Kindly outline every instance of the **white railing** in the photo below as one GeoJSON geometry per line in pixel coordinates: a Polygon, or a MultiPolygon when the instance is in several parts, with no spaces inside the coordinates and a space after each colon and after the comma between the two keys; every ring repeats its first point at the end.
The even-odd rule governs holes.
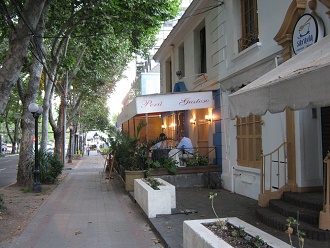
{"type": "Polygon", "coordinates": [[[261,155],[262,157],[262,163],[260,179],[260,188],[261,186],[260,193],[262,194],[269,193],[277,191],[281,188],[286,185],[288,179],[287,178],[287,143],[285,142],[281,145],[271,153],[261,155]]]}

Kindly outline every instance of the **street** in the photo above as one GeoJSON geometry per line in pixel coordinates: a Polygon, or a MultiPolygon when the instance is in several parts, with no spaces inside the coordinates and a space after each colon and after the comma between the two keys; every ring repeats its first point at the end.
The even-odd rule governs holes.
{"type": "Polygon", "coordinates": [[[16,155],[8,155],[4,157],[0,158],[0,189],[16,182],[17,173],[18,161],[19,157],[16,153],[16,155]]]}

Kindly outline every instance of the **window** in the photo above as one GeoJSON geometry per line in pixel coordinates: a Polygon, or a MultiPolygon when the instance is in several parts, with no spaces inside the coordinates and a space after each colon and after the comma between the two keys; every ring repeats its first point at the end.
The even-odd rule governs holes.
{"type": "MultiPolygon", "coordinates": [[[[163,79],[161,79],[161,81],[164,80],[165,82],[165,86],[163,84],[162,87],[165,87],[165,92],[167,93],[168,92],[172,92],[172,86],[173,88],[172,79],[172,64],[171,60],[169,60],[165,62],[165,80],[163,79]]],[[[162,89],[161,91],[163,94],[164,90],[163,92],[164,89],[162,89]]]]}
{"type": "Polygon", "coordinates": [[[194,65],[195,65],[194,69],[194,73],[197,74],[207,73],[207,58],[206,54],[207,48],[206,39],[206,35],[205,20],[202,20],[197,26],[194,31],[194,65]]]}
{"type": "Polygon", "coordinates": [[[178,57],[179,61],[178,61],[179,63],[179,67],[178,67],[182,74],[182,75],[180,76],[185,77],[185,64],[184,49],[184,45],[182,44],[178,49],[178,53],[179,59],[178,57]]]}
{"type": "Polygon", "coordinates": [[[241,0],[242,20],[242,38],[238,40],[239,46],[239,52],[240,52],[259,41],[258,24],[257,0],[241,0]]]}
{"type": "Polygon", "coordinates": [[[200,73],[204,73],[208,72],[206,70],[206,38],[205,27],[203,27],[200,31],[200,64],[201,62],[200,69],[200,73]]]}
{"type": "Polygon", "coordinates": [[[238,165],[243,166],[254,168],[261,168],[262,139],[262,133],[261,118],[260,116],[250,115],[249,117],[243,118],[238,118],[237,121],[237,161],[238,165]]]}

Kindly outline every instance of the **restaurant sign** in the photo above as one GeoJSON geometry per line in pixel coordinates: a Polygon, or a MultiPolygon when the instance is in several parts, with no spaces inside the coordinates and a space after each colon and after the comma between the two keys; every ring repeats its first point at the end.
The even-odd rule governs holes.
{"type": "Polygon", "coordinates": [[[144,95],[136,98],[136,102],[137,114],[159,112],[173,111],[180,110],[186,110],[193,109],[208,108],[213,106],[212,95],[212,91],[208,91],[204,92],[179,93],[170,94],[144,95]]]}
{"type": "Polygon", "coordinates": [[[212,91],[203,91],[201,92],[193,92],[177,93],[157,94],[145,95],[137,96],[134,100],[124,107],[122,111],[117,118],[118,126],[130,119],[139,114],[145,114],[154,113],[175,111],[196,109],[209,108],[213,108],[213,98],[212,91]]]}
{"type": "Polygon", "coordinates": [[[312,14],[303,14],[299,19],[296,24],[293,32],[292,41],[292,45],[294,53],[297,54],[315,43],[320,39],[324,37],[324,26],[323,22],[319,17],[311,15],[312,14]]]}

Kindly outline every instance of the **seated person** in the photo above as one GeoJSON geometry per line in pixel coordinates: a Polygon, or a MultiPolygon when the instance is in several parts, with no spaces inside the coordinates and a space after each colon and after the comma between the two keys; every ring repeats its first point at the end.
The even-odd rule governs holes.
{"type": "Polygon", "coordinates": [[[161,164],[164,160],[164,158],[168,156],[168,150],[163,150],[166,149],[167,149],[168,145],[167,143],[166,136],[164,133],[162,133],[159,135],[159,139],[160,141],[154,145],[152,155],[152,159],[155,160],[159,161],[161,164]]]}
{"type": "Polygon", "coordinates": [[[189,158],[193,157],[193,153],[194,151],[193,146],[191,140],[187,137],[185,137],[183,133],[180,133],[178,140],[177,150],[178,149],[180,149],[182,152],[183,153],[179,155],[180,161],[184,162],[179,164],[181,164],[181,166],[186,166],[186,164],[185,162],[187,158],[189,158]]]}
{"type": "Polygon", "coordinates": [[[162,132],[159,136],[159,139],[160,141],[154,145],[154,149],[167,149],[168,143],[167,145],[166,135],[163,133],[162,132]]]}

